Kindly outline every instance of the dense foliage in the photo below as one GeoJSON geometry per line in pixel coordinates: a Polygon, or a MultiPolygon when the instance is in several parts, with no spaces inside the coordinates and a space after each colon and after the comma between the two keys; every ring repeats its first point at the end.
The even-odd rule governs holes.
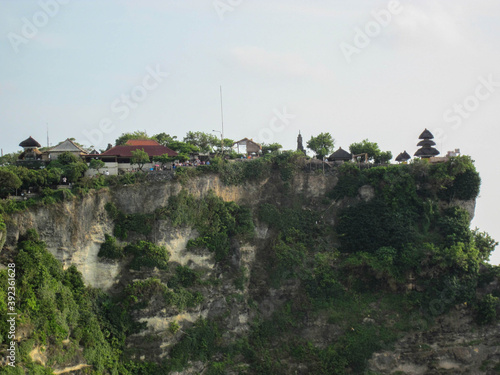
{"type": "MultiPolygon", "coordinates": [[[[30,230],[18,244],[18,253],[13,262],[16,266],[16,318],[19,325],[30,328],[18,349],[20,356],[19,360],[29,373],[53,373],[40,370],[41,366],[33,363],[29,354],[33,349],[45,347],[49,366],[56,366],[83,357],[100,373],[117,366],[117,354],[106,340],[104,330],[93,303],[95,292],[85,287],[81,275],[73,265],[64,271],[60,263],[47,251],[44,243],[39,240],[36,232],[30,230]]],[[[0,271],[0,278],[0,314],[6,317],[5,292],[7,288],[7,271],[0,271]]],[[[6,319],[0,321],[0,345],[7,342],[7,330],[6,319]]],[[[1,373],[14,374],[14,369],[4,368],[1,373]]]]}

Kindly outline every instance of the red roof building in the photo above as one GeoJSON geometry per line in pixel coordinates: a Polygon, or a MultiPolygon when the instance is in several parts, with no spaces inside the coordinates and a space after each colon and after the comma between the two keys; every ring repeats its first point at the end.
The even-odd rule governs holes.
{"type": "Polygon", "coordinates": [[[126,143],[126,145],[133,146],[158,146],[160,145],[157,141],[153,140],[147,140],[149,139],[143,140],[139,140],[131,139],[133,140],[128,140],[126,143]]]}
{"type": "Polygon", "coordinates": [[[144,145],[138,146],[123,145],[119,146],[116,146],[100,154],[102,156],[113,156],[125,158],[129,158],[132,157],[132,151],[143,149],[150,157],[156,156],[160,156],[166,154],[170,156],[178,156],[177,152],[174,151],[167,147],[160,145],[149,145],[151,146],[144,145]]]}
{"type": "Polygon", "coordinates": [[[105,162],[110,162],[129,163],[132,156],[132,151],[139,150],[144,150],[148,154],[150,158],[166,154],[169,156],[177,156],[178,153],[165,146],[160,145],[157,143],[154,145],[122,145],[113,147],[100,154],[93,154],[87,155],[87,161],[93,158],[99,159],[105,162]]]}

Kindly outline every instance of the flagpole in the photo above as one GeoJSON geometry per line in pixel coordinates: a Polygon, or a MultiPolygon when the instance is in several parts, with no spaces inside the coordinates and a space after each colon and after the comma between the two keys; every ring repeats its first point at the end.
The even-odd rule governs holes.
{"type": "Polygon", "coordinates": [[[224,144],[224,126],[223,107],[223,101],[222,90],[222,86],[220,86],[220,92],[221,110],[221,124],[222,128],[221,137],[221,152],[223,155],[224,148],[223,150],[224,144]]]}

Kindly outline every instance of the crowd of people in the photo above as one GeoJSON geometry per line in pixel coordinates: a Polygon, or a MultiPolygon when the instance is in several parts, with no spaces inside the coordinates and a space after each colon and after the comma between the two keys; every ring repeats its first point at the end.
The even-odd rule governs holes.
{"type": "Polygon", "coordinates": [[[201,161],[197,159],[193,161],[179,162],[173,164],[172,168],[175,169],[179,167],[197,167],[199,166],[210,165],[210,161],[201,161]]]}

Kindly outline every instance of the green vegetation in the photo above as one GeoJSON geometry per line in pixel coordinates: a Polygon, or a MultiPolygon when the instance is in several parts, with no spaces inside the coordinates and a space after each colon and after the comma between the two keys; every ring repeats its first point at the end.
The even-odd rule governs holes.
{"type": "MultiPolygon", "coordinates": [[[[478,287],[489,286],[499,275],[498,267],[484,265],[497,244],[488,234],[469,228],[469,213],[451,203],[478,196],[480,179],[469,157],[458,157],[440,165],[419,161],[405,165],[362,168],[351,162],[337,167],[339,182],[327,195],[310,201],[300,194],[290,194],[290,183],[294,175],[303,166],[304,154],[274,150],[261,159],[245,162],[228,162],[217,158],[209,167],[179,170],[177,177],[181,180],[206,173],[217,173],[224,184],[235,185],[270,178],[279,195],[263,195],[252,211],[233,202],[226,202],[211,192],[199,199],[185,190],[169,197],[168,204],[152,213],[126,214],[110,202],[105,207],[114,224],[114,237],[106,234],[98,257],[120,260],[125,275],[112,296],[84,286],[80,273],[73,266],[64,271],[32,230],[19,242],[16,257],[20,325],[31,332],[19,347],[22,365],[30,373],[51,373],[30,360],[28,352],[43,345],[51,361],[47,367],[65,363],[81,355],[90,365],[89,374],[155,375],[181,371],[197,361],[202,362],[206,374],[234,373],[286,375],[300,371],[315,374],[365,374],[368,359],[377,351],[391,349],[394,342],[412,330],[425,330],[436,317],[454,306],[466,306],[480,325],[496,324],[500,291],[494,290],[478,293],[478,287]],[[168,226],[194,228],[199,236],[187,242],[188,251],[212,253],[217,265],[209,274],[204,270],[171,262],[167,249],[154,243],[155,220],[166,220],[168,226]],[[154,363],[135,359],[141,355],[133,349],[134,335],[146,327],[138,320],[157,313],[168,318],[163,331],[142,336],[146,350],[167,338],[174,340],[166,356],[154,363]],[[249,242],[257,248],[257,261],[251,267],[235,262],[241,242],[249,242]],[[250,309],[249,331],[234,333],[235,309],[241,307],[250,309]],[[210,297],[222,295],[220,307],[209,312],[208,318],[189,323],[178,315],[195,313],[220,303],[210,297]],[[359,187],[369,185],[375,195],[366,201],[358,198],[359,187]],[[266,238],[253,238],[254,222],[261,228],[267,228],[266,238]],[[319,326],[325,334],[312,334],[319,326]],[[341,210],[332,209],[334,202],[341,210]],[[267,304],[273,309],[265,313],[267,304]]],[[[7,272],[0,271],[0,315],[6,312],[5,296],[7,272]]],[[[99,184],[112,186],[110,180],[98,178],[82,179],[77,185],[83,190],[99,184]]],[[[57,201],[59,193],[43,186],[40,199],[57,201]]],[[[5,345],[6,321],[0,323],[0,345],[5,345]]],[[[0,231],[6,228],[2,218],[0,211],[0,231]]],[[[178,142],[166,134],[165,142],[178,142]]],[[[492,364],[484,363],[484,369],[491,369],[492,364]]]]}
{"type": "Polygon", "coordinates": [[[135,281],[126,287],[124,293],[126,306],[132,309],[142,309],[147,307],[152,298],[158,296],[162,299],[165,306],[174,306],[180,311],[193,307],[199,304],[203,301],[203,297],[200,292],[192,292],[185,288],[179,285],[173,287],[168,283],[169,286],[164,285],[159,279],[150,278],[150,279],[135,281]]]}
{"type": "MultiPolygon", "coordinates": [[[[18,244],[18,253],[14,260],[16,267],[16,307],[18,327],[30,327],[28,335],[19,349],[22,356],[18,359],[29,373],[51,373],[34,364],[28,354],[31,348],[45,346],[49,367],[68,362],[82,354],[79,347],[84,347],[83,355],[88,362],[93,365],[97,372],[103,373],[105,369],[117,368],[117,353],[106,340],[92,300],[95,292],[85,287],[80,274],[73,265],[64,271],[60,263],[47,251],[43,242],[39,241],[37,232],[30,230],[18,244]]],[[[6,296],[7,286],[7,271],[0,271],[0,314],[7,316],[6,296]]],[[[5,319],[0,324],[0,344],[7,343],[7,323],[5,319]]]]}
{"type": "Polygon", "coordinates": [[[148,154],[143,150],[145,149],[137,149],[130,152],[132,153],[131,164],[136,164],[141,171],[145,164],[150,162],[150,158],[148,154]]]}
{"type": "Polygon", "coordinates": [[[13,193],[17,189],[21,187],[22,183],[21,179],[13,172],[9,170],[0,169],[0,198],[3,198],[13,193]]]}
{"type": "Polygon", "coordinates": [[[479,324],[484,325],[493,323],[496,320],[497,316],[496,310],[498,305],[500,305],[500,298],[496,297],[491,294],[487,294],[477,303],[476,310],[476,320],[479,324]]]}
{"type": "Polygon", "coordinates": [[[239,206],[233,202],[225,202],[214,194],[210,192],[203,200],[197,200],[186,192],[182,190],[179,195],[170,197],[167,207],[158,210],[156,214],[158,218],[171,220],[172,225],[176,226],[187,225],[193,226],[200,234],[198,238],[188,241],[187,249],[205,248],[214,253],[216,261],[221,262],[227,261],[230,254],[230,238],[235,237],[244,238],[252,235],[253,231],[253,224],[250,210],[239,206]]]}
{"type": "Polygon", "coordinates": [[[119,240],[125,240],[129,237],[129,232],[134,232],[146,236],[150,234],[152,230],[153,220],[153,215],[149,214],[125,214],[121,211],[112,203],[106,203],[105,208],[115,223],[114,234],[119,240]]]}
{"type": "MultiPolygon", "coordinates": [[[[388,163],[392,158],[392,153],[389,151],[382,152],[379,147],[377,143],[373,142],[369,142],[367,138],[361,142],[352,144],[348,147],[352,155],[368,154],[368,161],[373,161],[377,164],[381,164],[388,163]]],[[[365,159],[361,158],[362,162],[365,159]]]]}
{"type": "Polygon", "coordinates": [[[315,137],[312,136],[310,140],[307,143],[307,147],[316,153],[316,157],[321,160],[325,157],[329,155],[332,151],[334,147],[334,142],[335,142],[330,133],[321,133],[315,137]]]}
{"type": "Polygon", "coordinates": [[[92,159],[89,164],[89,169],[95,169],[99,174],[99,170],[104,168],[105,167],[105,163],[101,160],[97,159],[92,159]]]}
{"type": "Polygon", "coordinates": [[[129,265],[131,269],[139,270],[142,267],[165,269],[168,267],[169,252],[165,248],[146,241],[140,241],[135,244],[129,244],[124,249],[125,254],[133,254],[133,260],[129,265]]]}
{"type": "Polygon", "coordinates": [[[284,147],[281,144],[277,143],[267,144],[263,143],[262,146],[262,151],[263,155],[265,155],[271,153],[275,153],[280,152],[278,151],[284,147]]]}
{"type": "Polygon", "coordinates": [[[153,137],[149,137],[145,131],[139,131],[141,130],[130,133],[123,133],[120,137],[116,139],[115,144],[116,146],[120,145],[124,145],[130,140],[145,140],[155,138],[153,137]]]}
{"type": "Polygon", "coordinates": [[[115,238],[105,233],[105,242],[101,244],[100,250],[99,251],[98,256],[110,259],[118,259],[123,258],[124,254],[123,248],[117,243],[115,238]]]}
{"type": "Polygon", "coordinates": [[[212,152],[214,147],[220,146],[221,142],[215,135],[201,132],[198,131],[196,132],[189,131],[184,138],[183,142],[197,146],[201,153],[205,153],[212,152]]]}

